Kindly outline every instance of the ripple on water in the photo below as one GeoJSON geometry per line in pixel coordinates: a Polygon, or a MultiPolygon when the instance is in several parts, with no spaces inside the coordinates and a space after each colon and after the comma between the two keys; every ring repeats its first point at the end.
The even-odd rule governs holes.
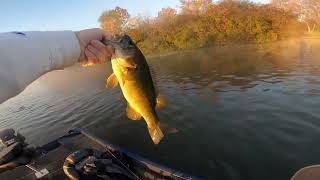
{"type": "MultiPolygon", "coordinates": [[[[41,144],[62,134],[71,128],[76,127],[85,128],[99,136],[157,162],[209,179],[244,179],[248,180],[281,179],[287,179],[299,168],[314,163],[320,164],[318,140],[320,136],[320,113],[319,109],[320,101],[320,77],[319,66],[317,50],[306,51],[302,59],[297,58],[302,51],[308,50],[307,46],[302,50],[296,47],[300,43],[281,43],[274,51],[269,43],[265,48],[257,48],[251,45],[237,47],[235,52],[230,48],[200,50],[195,53],[192,52],[152,58],[150,62],[156,72],[155,80],[159,91],[167,98],[168,105],[165,109],[157,111],[161,122],[178,129],[178,133],[166,135],[162,143],[156,147],[152,144],[144,121],[129,121],[125,113],[126,104],[119,89],[105,89],[102,83],[105,75],[105,70],[78,71],[67,71],[62,75],[48,76],[45,82],[51,82],[57,78],[67,91],[59,91],[49,83],[43,83],[39,82],[17,97],[5,103],[0,106],[0,129],[14,127],[24,134],[30,143],[41,144]],[[101,78],[101,83],[88,81],[87,77],[101,78]]],[[[311,48],[320,48],[320,43],[312,42],[311,48]]]]}

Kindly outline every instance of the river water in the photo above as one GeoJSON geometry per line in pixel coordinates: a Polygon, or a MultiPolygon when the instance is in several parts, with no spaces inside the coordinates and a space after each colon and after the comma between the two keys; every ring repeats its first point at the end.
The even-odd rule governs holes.
{"type": "Polygon", "coordinates": [[[29,144],[40,145],[61,135],[74,127],[80,127],[153,161],[208,179],[278,180],[287,179],[296,171],[304,166],[320,163],[320,43],[320,39],[301,39],[263,45],[235,45],[182,52],[164,56],[149,57],[148,61],[153,70],[154,78],[158,88],[167,99],[169,105],[164,109],[158,111],[161,121],[178,129],[177,133],[167,135],[158,146],[153,145],[143,121],[132,121],[127,119],[125,113],[126,104],[119,89],[105,89],[103,76],[111,74],[110,64],[87,68],[73,67],[60,71],[54,71],[42,77],[31,85],[21,94],[0,105],[0,129],[12,127],[25,135],[29,144]]]}

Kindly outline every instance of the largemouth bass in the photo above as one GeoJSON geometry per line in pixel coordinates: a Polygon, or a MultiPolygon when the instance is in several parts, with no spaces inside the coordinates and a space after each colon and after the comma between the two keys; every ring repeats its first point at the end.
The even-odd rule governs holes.
{"type": "Polygon", "coordinates": [[[105,40],[104,43],[112,45],[114,47],[115,51],[111,59],[113,73],[106,80],[106,86],[109,88],[113,88],[120,84],[123,95],[127,102],[126,114],[129,119],[136,120],[144,119],[147,125],[150,136],[154,143],[158,144],[164,136],[160,126],[159,119],[155,109],[163,107],[165,102],[162,96],[158,94],[154,86],[149,67],[143,54],[128,35],[124,35],[116,41],[114,40],[105,40]]]}

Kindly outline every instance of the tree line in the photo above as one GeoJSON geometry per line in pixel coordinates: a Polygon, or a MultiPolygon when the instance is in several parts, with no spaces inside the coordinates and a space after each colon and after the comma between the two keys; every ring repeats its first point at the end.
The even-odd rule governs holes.
{"type": "Polygon", "coordinates": [[[101,26],[105,31],[110,32],[115,35],[125,33],[130,35],[145,54],[158,53],[162,53],[170,51],[207,47],[223,44],[239,42],[252,43],[265,43],[300,36],[307,30],[311,31],[320,28],[320,8],[315,8],[311,5],[320,4],[318,0],[274,0],[268,4],[262,4],[241,0],[223,0],[216,2],[209,0],[180,0],[180,7],[177,9],[169,7],[161,9],[156,17],[151,17],[137,16],[131,17],[127,10],[120,7],[103,12],[99,19],[101,26]],[[302,1],[308,1],[309,5],[303,4],[302,1]],[[314,12],[317,11],[318,18],[314,12]]]}
{"type": "Polygon", "coordinates": [[[320,28],[320,0],[272,0],[271,4],[275,7],[283,10],[290,13],[295,14],[299,21],[303,23],[307,28],[308,32],[312,32],[318,30],[319,32],[320,28]]]}

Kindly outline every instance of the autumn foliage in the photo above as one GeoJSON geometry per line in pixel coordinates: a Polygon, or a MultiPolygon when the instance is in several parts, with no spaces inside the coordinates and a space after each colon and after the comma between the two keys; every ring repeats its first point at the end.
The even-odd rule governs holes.
{"type": "Polygon", "coordinates": [[[161,53],[170,51],[199,48],[222,44],[238,42],[253,43],[262,43],[271,42],[303,34],[305,27],[298,19],[297,15],[288,11],[276,7],[270,4],[258,4],[247,1],[231,0],[223,0],[213,4],[210,0],[180,0],[181,4],[180,9],[164,8],[159,12],[157,17],[152,18],[140,17],[130,17],[126,10],[121,8],[121,12],[115,17],[114,12],[120,10],[118,8],[104,12],[100,18],[101,26],[107,31],[115,33],[127,33],[135,40],[144,53],[148,54],[155,53],[161,53]],[[116,25],[112,25],[109,21],[113,21],[116,25]]]}

